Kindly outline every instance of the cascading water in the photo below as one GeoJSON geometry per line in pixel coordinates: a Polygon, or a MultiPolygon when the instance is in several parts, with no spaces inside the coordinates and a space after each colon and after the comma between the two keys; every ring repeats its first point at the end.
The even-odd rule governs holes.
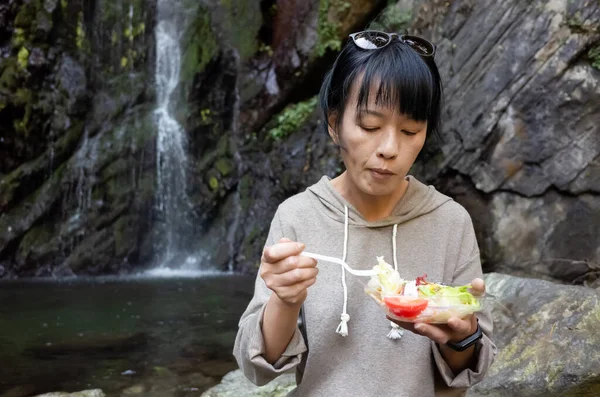
{"type": "Polygon", "coordinates": [[[163,225],[160,238],[162,243],[163,252],[160,260],[162,267],[172,260],[174,256],[181,253],[181,244],[189,235],[191,206],[186,191],[186,167],[187,161],[185,132],[173,115],[173,98],[180,80],[181,56],[180,41],[183,23],[177,19],[176,1],[168,0],[158,0],[157,9],[157,23],[155,31],[156,45],[156,66],[155,73],[157,100],[157,107],[155,111],[155,120],[157,128],[157,160],[156,164],[157,182],[156,200],[159,217],[163,225]]]}

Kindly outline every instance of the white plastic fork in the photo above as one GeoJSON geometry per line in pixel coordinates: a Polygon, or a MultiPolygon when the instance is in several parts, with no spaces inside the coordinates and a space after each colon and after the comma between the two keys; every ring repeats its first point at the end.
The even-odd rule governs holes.
{"type": "Polygon", "coordinates": [[[376,275],[376,272],[373,270],[357,270],[352,268],[344,261],[338,258],[312,253],[304,251],[299,255],[319,260],[320,260],[338,264],[342,266],[350,273],[356,276],[360,276],[369,277],[376,275]]]}

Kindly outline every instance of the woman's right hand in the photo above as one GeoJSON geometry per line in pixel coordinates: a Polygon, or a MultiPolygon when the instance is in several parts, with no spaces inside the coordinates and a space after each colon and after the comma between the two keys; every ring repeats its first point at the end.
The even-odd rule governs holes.
{"type": "Polygon", "coordinates": [[[307,289],[316,282],[316,277],[319,271],[316,267],[317,261],[311,258],[300,256],[300,254],[305,248],[304,244],[291,241],[290,239],[283,238],[278,243],[264,249],[261,261],[261,268],[260,275],[265,282],[268,288],[272,290],[282,303],[295,307],[300,307],[307,297],[307,289]]]}

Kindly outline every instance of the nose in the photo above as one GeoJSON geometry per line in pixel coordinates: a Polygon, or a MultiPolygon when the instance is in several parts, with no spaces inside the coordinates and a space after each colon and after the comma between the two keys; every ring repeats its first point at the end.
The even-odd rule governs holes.
{"type": "Polygon", "coordinates": [[[397,135],[394,130],[389,130],[382,134],[377,150],[377,156],[384,159],[389,160],[396,158],[398,155],[399,151],[397,135]]]}

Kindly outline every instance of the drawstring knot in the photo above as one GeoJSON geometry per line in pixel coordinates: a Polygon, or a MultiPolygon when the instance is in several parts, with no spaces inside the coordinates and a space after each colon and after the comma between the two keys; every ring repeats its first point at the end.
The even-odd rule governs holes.
{"type": "Polygon", "coordinates": [[[348,328],[347,324],[350,319],[350,317],[347,313],[343,313],[341,316],[341,321],[336,330],[337,333],[344,337],[348,336],[348,328]]]}
{"type": "Polygon", "coordinates": [[[393,340],[395,340],[399,339],[403,336],[404,332],[404,330],[399,327],[396,323],[390,322],[391,328],[391,329],[387,335],[387,337],[393,340]]]}

